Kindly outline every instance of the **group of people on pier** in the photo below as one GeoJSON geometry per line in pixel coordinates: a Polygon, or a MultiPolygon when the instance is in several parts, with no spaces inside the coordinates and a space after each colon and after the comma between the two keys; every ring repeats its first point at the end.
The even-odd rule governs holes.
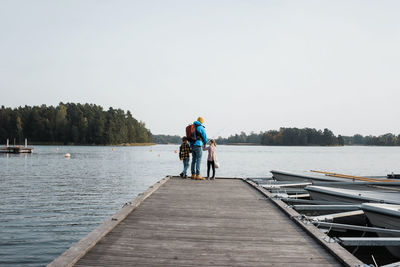
{"type": "Polygon", "coordinates": [[[187,135],[182,138],[182,143],[180,147],[179,153],[179,157],[182,162],[183,160],[183,171],[180,173],[180,177],[187,178],[187,173],[189,165],[190,158],[190,154],[192,154],[191,172],[191,179],[200,180],[204,180],[208,179],[213,180],[215,179],[215,169],[218,165],[216,157],[216,143],[214,139],[208,140],[204,125],[203,126],[204,120],[202,117],[198,117],[196,121],[194,121],[193,125],[188,126],[187,131],[187,135]],[[207,164],[207,178],[202,177],[200,173],[201,166],[202,152],[204,151],[208,151],[207,164]],[[210,169],[212,169],[212,175],[210,178],[210,169]],[[192,127],[192,134],[190,131],[190,127],[192,127]]]}

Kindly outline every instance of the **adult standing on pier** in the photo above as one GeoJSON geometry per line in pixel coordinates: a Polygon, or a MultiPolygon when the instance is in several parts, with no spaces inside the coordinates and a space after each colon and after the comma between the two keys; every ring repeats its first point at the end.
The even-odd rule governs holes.
{"type": "Polygon", "coordinates": [[[191,170],[192,176],[191,178],[193,179],[202,180],[206,180],[200,174],[201,161],[202,155],[202,149],[205,145],[207,142],[207,137],[205,129],[204,125],[203,127],[204,120],[202,117],[198,117],[198,119],[193,123],[195,127],[196,139],[194,142],[191,142],[192,156],[191,170]]]}

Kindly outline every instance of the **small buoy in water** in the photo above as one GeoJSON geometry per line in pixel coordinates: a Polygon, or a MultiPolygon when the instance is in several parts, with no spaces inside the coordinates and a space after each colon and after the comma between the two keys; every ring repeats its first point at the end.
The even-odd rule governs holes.
{"type": "Polygon", "coordinates": [[[113,149],[112,147],[112,151],[115,151],[114,147],[113,149]]]}
{"type": "Polygon", "coordinates": [[[151,148],[149,152],[152,152],[152,150],[151,148]]]}
{"type": "Polygon", "coordinates": [[[174,153],[178,153],[178,151],[176,150],[174,150],[174,153]]]}
{"type": "Polygon", "coordinates": [[[158,154],[158,157],[160,157],[160,154],[158,154]]]}
{"type": "Polygon", "coordinates": [[[65,156],[65,158],[70,158],[70,154],[68,153],[66,153],[65,156]]]}

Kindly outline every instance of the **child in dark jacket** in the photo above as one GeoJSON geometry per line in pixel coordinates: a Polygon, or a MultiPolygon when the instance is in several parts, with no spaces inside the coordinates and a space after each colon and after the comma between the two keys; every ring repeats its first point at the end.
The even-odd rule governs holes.
{"type": "Polygon", "coordinates": [[[182,143],[179,150],[179,157],[183,162],[183,170],[180,174],[180,177],[185,178],[187,178],[187,170],[189,166],[190,154],[190,148],[187,137],[183,137],[182,139],[182,143]]]}

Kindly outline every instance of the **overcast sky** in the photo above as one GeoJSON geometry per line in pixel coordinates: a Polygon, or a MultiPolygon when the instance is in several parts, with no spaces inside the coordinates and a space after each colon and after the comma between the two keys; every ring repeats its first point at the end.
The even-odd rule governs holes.
{"type": "Polygon", "coordinates": [[[400,1],[370,1],[366,0],[266,1],[170,1],[166,0],[120,1],[83,0],[41,1],[0,0],[0,105],[15,107],[27,105],[56,105],[60,102],[91,103],[100,105],[107,109],[111,106],[131,111],[134,117],[144,122],[154,134],[184,134],[184,127],[200,116],[204,117],[209,137],[226,136],[243,131],[247,133],[290,127],[329,128],[337,135],[400,133],[399,123],[400,107],[400,1]]]}

